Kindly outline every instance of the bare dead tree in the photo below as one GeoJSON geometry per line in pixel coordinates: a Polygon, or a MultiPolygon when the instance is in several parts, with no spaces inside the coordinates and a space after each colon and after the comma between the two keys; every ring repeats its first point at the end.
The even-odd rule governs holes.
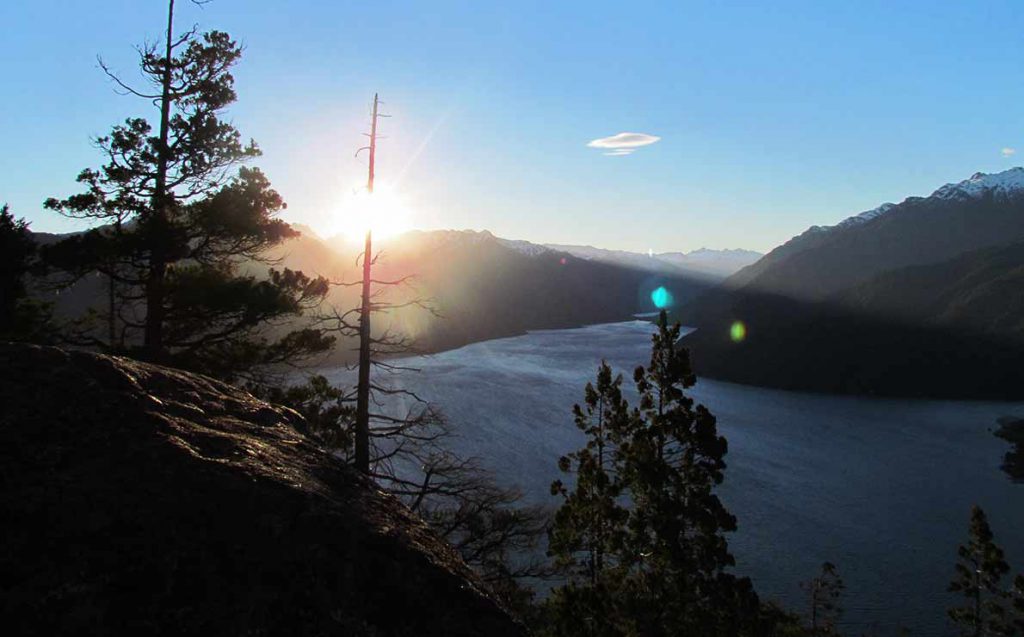
{"type": "MultiPolygon", "coordinates": [[[[451,449],[453,429],[440,408],[402,382],[403,375],[419,371],[409,357],[421,353],[413,339],[386,326],[378,317],[412,308],[439,317],[432,301],[419,293],[414,274],[400,274],[391,278],[374,278],[383,253],[373,252],[372,235],[367,231],[363,250],[355,264],[361,275],[354,281],[331,281],[335,289],[356,288],[361,292],[356,306],[345,310],[324,303],[310,318],[310,328],[333,337],[337,343],[356,343],[357,362],[348,368],[356,377],[354,386],[334,385],[323,376],[313,375],[304,384],[283,389],[271,388],[263,394],[269,399],[292,407],[305,416],[309,434],[331,449],[337,457],[372,478],[381,488],[397,497],[431,524],[496,590],[510,599],[524,594],[516,579],[547,575],[538,547],[547,532],[547,514],[541,508],[521,506],[521,493],[500,486],[475,458],[462,457],[451,449]]],[[[370,162],[367,189],[372,193],[379,101],[375,95],[370,136],[370,162]]]]}
{"type": "MultiPolygon", "coordinates": [[[[367,227],[362,258],[361,302],[359,312],[359,376],[357,388],[357,397],[355,439],[355,467],[363,473],[370,473],[369,436],[369,420],[371,349],[371,339],[372,267],[374,263],[372,247],[372,230],[367,227]]],[[[363,150],[369,151],[367,193],[372,196],[374,189],[376,149],[378,120],[385,115],[379,114],[379,96],[375,93],[373,102],[368,146],[357,150],[356,155],[363,150]]]]}
{"type": "MultiPolygon", "coordinates": [[[[454,431],[440,409],[409,390],[386,385],[379,380],[371,384],[369,441],[370,465],[368,474],[383,489],[403,501],[409,508],[420,515],[472,565],[497,594],[515,608],[532,594],[520,582],[554,576],[552,567],[543,559],[540,544],[546,536],[550,514],[543,507],[522,505],[519,490],[500,486],[475,458],[461,457],[449,448],[454,431]]],[[[310,435],[334,451],[340,460],[354,465],[355,417],[355,389],[334,386],[324,376],[312,376],[305,384],[269,394],[267,398],[291,406],[304,415],[310,435]]],[[[413,370],[403,359],[378,360],[383,373],[413,370]]],[[[388,340],[390,346],[400,341],[388,340]]]]}
{"type": "MultiPolygon", "coordinates": [[[[523,507],[519,491],[500,486],[475,458],[463,457],[451,450],[453,429],[440,408],[402,383],[403,374],[420,372],[409,357],[421,353],[414,340],[386,327],[368,337],[368,356],[366,430],[368,463],[365,473],[432,525],[494,589],[512,603],[526,594],[518,581],[552,575],[539,550],[548,526],[548,512],[541,507],[523,507]]],[[[270,397],[295,408],[306,417],[312,435],[334,450],[340,459],[358,468],[359,387],[336,387],[322,376],[312,376],[307,383],[270,397]]],[[[362,337],[362,312],[378,315],[412,307],[440,317],[431,300],[420,295],[413,274],[390,279],[373,279],[370,303],[343,311],[326,305],[315,315],[314,327],[334,336],[337,342],[353,342],[362,337]],[[388,296],[402,293],[401,297],[392,301],[388,296]]],[[[340,288],[362,286],[359,281],[332,283],[340,288]]],[[[375,265],[382,256],[374,253],[370,260],[375,265]]],[[[363,357],[349,371],[358,371],[363,357]]]]}

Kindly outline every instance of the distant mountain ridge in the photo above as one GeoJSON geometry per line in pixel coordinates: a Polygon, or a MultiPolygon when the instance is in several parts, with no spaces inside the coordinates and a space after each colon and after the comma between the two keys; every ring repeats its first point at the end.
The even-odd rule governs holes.
{"type": "Polygon", "coordinates": [[[741,249],[732,249],[718,250],[703,248],[689,252],[640,253],[567,244],[543,244],[549,249],[568,253],[582,259],[614,263],[654,271],[670,271],[677,270],[718,279],[724,279],[742,268],[755,262],[764,255],[758,252],[741,249]]]}
{"type": "Polygon", "coordinates": [[[910,197],[898,204],[887,204],[829,227],[813,227],[775,249],[681,310],[682,320],[698,330],[685,338],[693,350],[698,373],[741,382],[796,389],[917,396],[1024,399],[1024,388],[1017,380],[1024,350],[1024,167],[993,174],[978,173],[963,181],[944,185],[927,197],[910,197]],[[746,338],[733,341],[729,330],[738,321],[744,322],[746,338]]]}
{"type": "MultiPolygon", "coordinates": [[[[375,249],[380,255],[374,274],[378,280],[396,280],[411,276],[409,284],[390,289],[388,299],[400,307],[374,318],[374,329],[411,336],[423,351],[440,351],[483,340],[521,334],[529,330],[564,328],[632,319],[636,314],[655,310],[651,292],[663,286],[679,304],[687,302],[713,285],[712,278],[681,268],[646,269],[598,259],[586,259],[536,244],[499,239],[487,231],[440,230],[436,231],[413,231],[375,241],[375,249]],[[410,302],[417,299],[428,300],[436,315],[410,302]]],[[[308,228],[297,226],[302,234],[275,247],[267,255],[273,263],[247,262],[243,268],[254,276],[265,276],[269,267],[294,269],[351,284],[362,277],[356,260],[363,246],[348,241],[322,239],[308,228]]],[[[54,298],[63,316],[81,316],[89,306],[103,312],[105,283],[101,277],[88,277],[54,298]]],[[[328,301],[342,311],[358,306],[358,286],[334,287],[328,301]]],[[[340,343],[334,353],[337,360],[347,360],[351,355],[351,343],[340,343]]],[[[40,240],[53,241],[60,237],[40,235],[40,240]]]]}
{"type": "MultiPolygon", "coordinates": [[[[682,304],[713,286],[707,277],[679,268],[653,270],[631,267],[627,264],[579,258],[570,253],[535,244],[498,238],[488,231],[412,231],[377,242],[383,254],[376,271],[381,278],[392,279],[410,274],[415,276],[414,288],[394,291],[398,301],[416,296],[431,299],[442,318],[431,317],[413,308],[395,313],[381,324],[390,321],[395,330],[418,338],[424,349],[436,351],[488,339],[519,334],[529,330],[561,328],[630,319],[635,314],[655,310],[650,293],[663,286],[682,304]]],[[[345,267],[335,275],[350,282],[359,276],[354,261],[360,247],[340,244],[336,260],[345,267]]],[[[334,299],[341,307],[354,305],[354,287],[334,299]]],[[[302,237],[299,241],[320,241],[312,237],[302,237]]],[[[285,246],[284,251],[302,252],[285,246]]]]}
{"type": "MultiPolygon", "coordinates": [[[[689,252],[642,253],[572,244],[541,244],[523,240],[498,237],[489,231],[444,229],[446,230],[411,230],[391,239],[400,241],[408,239],[433,242],[441,244],[455,240],[470,241],[484,241],[493,239],[503,246],[530,257],[554,253],[570,255],[580,259],[623,266],[645,271],[723,279],[763,257],[763,253],[742,249],[716,249],[702,248],[689,252]]],[[[336,250],[348,251],[350,245],[342,236],[322,240],[336,250]]],[[[307,234],[317,236],[315,232],[304,226],[295,226],[307,234]]]]}
{"type": "Polygon", "coordinates": [[[928,197],[910,197],[898,204],[887,204],[829,227],[814,226],[770,252],[757,262],[739,271],[725,283],[732,288],[750,287],[760,292],[780,295],[803,300],[821,300],[888,270],[944,261],[964,253],[1009,242],[1024,235],[1024,168],[1014,168],[997,174],[977,173],[967,180],[944,185],[928,197]]]}

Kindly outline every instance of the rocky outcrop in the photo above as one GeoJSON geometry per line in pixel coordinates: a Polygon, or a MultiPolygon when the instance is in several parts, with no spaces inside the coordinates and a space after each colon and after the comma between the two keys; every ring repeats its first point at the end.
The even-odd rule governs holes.
{"type": "Polygon", "coordinates": [[[121,358],[24,345],[0,344],[0,621],[4,634],[270,635],[519,635],[522,629],[491,598],[464,562],[416,516],[300,435],[301,418],[289,410],[264,403],[235,388],[204,377],[121,358]]]}

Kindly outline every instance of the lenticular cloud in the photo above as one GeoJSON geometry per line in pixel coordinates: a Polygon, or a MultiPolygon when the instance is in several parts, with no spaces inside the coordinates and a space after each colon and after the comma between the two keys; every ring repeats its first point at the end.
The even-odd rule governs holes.
{"type": "Polygon", "coordinates": [[[660,137],[643,133],[637,133],[623,132],[608,137],[600,138],[590,141],[587,146],[608,151],[602,154],[609,156],[624,156],[632,153],[639,148],[653,144],[659,141],[660,137]]]}

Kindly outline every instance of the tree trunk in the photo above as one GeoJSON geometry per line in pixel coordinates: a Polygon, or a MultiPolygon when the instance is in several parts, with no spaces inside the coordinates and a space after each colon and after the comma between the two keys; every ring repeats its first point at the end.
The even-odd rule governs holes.
{"type": "Polygon", "coordinates": [[[363,275],[360,320],[360,337],[355,440],[355,467],[365,474],[369,474],[369,416],[368,412],[370,373],[370,327],[371,307],[370,301],[372,246],[372,233],[368,230],[366,234],[363,261],[363,275]]]}
{"type": "Polygon", "coordinates": [[[150,264],[146,285],[146,315],[144,333],[144,349],[151,360],[159,361],[164,356],[163,326],[165,315],[164,309],[165,281],[167,269],[166,240],[167,211],[168,197],[167,189],[169,120],[171,104],[172,58],[174,0],[169,0],[162,90],[159,135],[157,145],[157,163],[152,205],[153,222],[149,228],[150,264]]]}
{"type": "MultiPolygon", "coordinates": [[[[370,352],[371,288],[372,279],[371,272],[373,259],[372,250],[372,231],[368,228],[366,232],[363,259],[363,270],[360,321],[360,338],[356,420],[355,429],[355,467],[364,474],[369,474],[369,414],[370,378],[371,356],[370,352]]],[[[375,173],[375,158],[378,112],[378,95],[375,94],[372,108],[367,189],[368,195],[373,196],[375,173]]]]}
{"type": "Polygon", "coordinates": [[[116,294],[115,285],[115,280],[113,275],[108,275],[108,346],[110,351],[116,351],[116,303],[115,298],[116,294]]]}

